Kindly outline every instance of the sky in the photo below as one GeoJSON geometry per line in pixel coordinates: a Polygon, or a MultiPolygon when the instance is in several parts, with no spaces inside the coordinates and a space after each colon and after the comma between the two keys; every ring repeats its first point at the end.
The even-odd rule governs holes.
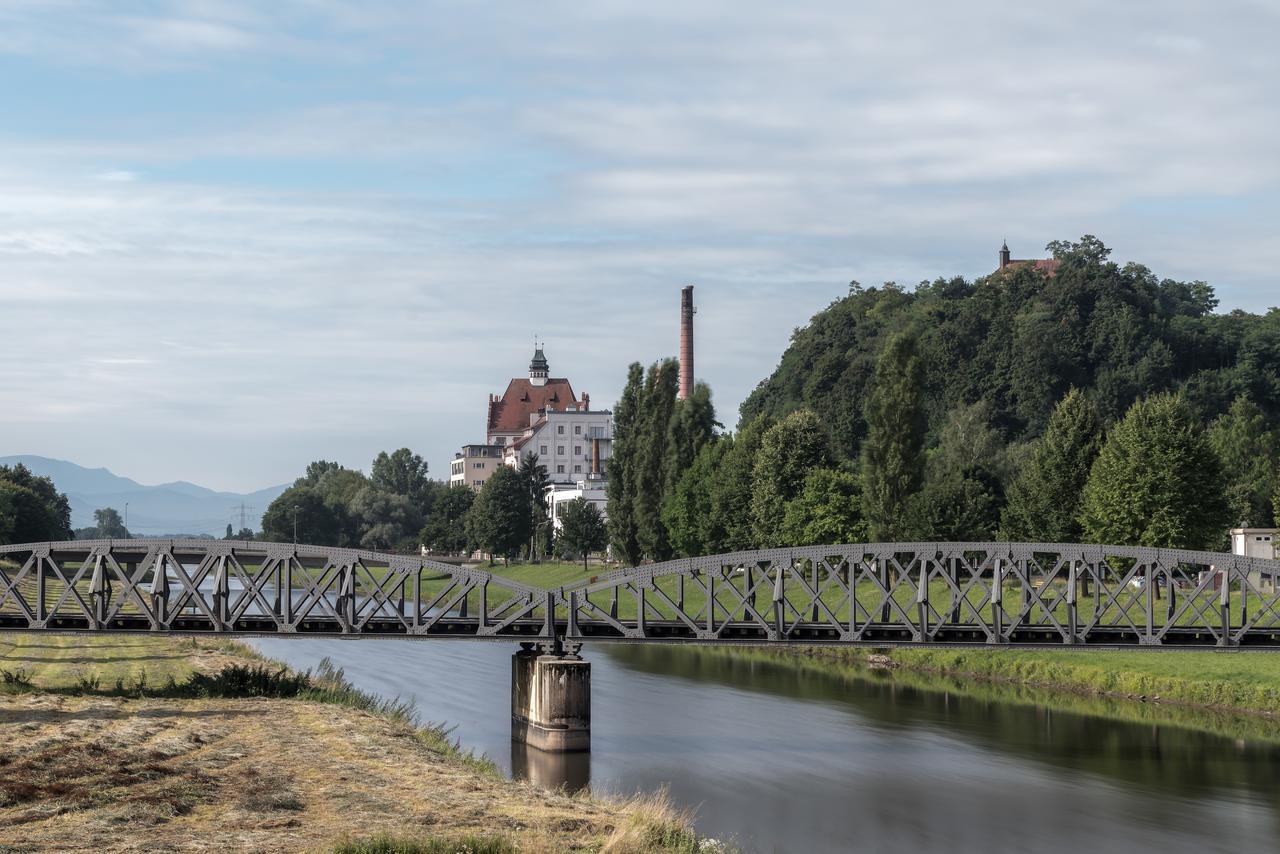
{"type": "Polygon", "coordinates": [[[365,469],[379,450],[410,446],[440,478],[459,445],[483,440],[487,396],[526,371],[537,335],[553,369],[602,407],[615,402],[629,363],[676,355],[680,286],[696,285],[698,370],[729,427],[743,398],[773,370],[793,331],[858,280],[865,285],[989,274],[1003,238],[1017,257],[1040,257],[1047,241],[1098,234],[1121,261],[1140,260],[1164,278],[1210,281],[1226,309],[1262,311],[1278,303],[1280,192],[1280,1],[1116,2],[616,2],[464,3],[448,2],[0,0],[0,454],[52,455],[152,483],[181,479],[239,492],[292,481],[313,458],[365,469]]]}

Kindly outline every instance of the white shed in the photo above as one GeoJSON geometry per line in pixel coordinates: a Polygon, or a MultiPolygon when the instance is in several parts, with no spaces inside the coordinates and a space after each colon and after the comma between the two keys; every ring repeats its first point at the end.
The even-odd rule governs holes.
{"type": "Polygon", "coordinates": [[[1280,529],[1274,528],[1235,528],[1230,531],[1233,554],[1250,557],[1274,559],[1276,555],[1275,550],[1280,529]]]}

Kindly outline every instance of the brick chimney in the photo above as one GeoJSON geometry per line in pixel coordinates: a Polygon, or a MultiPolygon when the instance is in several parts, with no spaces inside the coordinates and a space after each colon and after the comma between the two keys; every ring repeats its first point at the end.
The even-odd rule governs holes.
{"type": "Polygon", "coordinates": [[[694,382],[694,342],[693,319],[695,312],[693,301],[694,285],[686,285],[681,292],[680,348],[679,353],[679,388],[678,399],[684,400],[691,394],[694,382]]]}
{"type": "Polygon", "coordinates": [[[589,394],[583,392],[580,396],[581,407],[582,411],[590,411],[590,399],[589,394]]]}

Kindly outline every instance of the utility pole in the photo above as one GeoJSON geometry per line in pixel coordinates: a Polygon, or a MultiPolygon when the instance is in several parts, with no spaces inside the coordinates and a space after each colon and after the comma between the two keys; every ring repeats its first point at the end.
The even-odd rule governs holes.
{"type": "Polygon", "coordinates": [[[293,509],[293,520],[294,524],[293,539],[294,544],[297,545],[297,530],[299,506],[294,504],[293,509]]]}
{"type": "Polygon", "coordinates": [[[127,531],[128,525],[128,514],[129,502],[124,502],[124,526],[127,531]]]}
{"type": "Polygon", "coordinates": [[[248,514],[254,511],[255,507],[246,507],[243,501],[237,506],[233,506],[228,509],[234,514],[238,512],[240,524],[240,530],[247,528],[247,518],[248,514]]]}

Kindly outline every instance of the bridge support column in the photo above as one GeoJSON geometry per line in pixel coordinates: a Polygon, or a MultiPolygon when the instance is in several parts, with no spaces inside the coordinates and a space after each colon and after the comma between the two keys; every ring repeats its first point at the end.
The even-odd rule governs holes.
{"type": "Polygon", "coordinates": [[[551,753],[590,750],[590,664],[573,651],[566,653],[557,641],[551,650],[539,649],[534,644],[522,643],[522,649],[513,655],[511,687],[512,739],[551,753]]]}

